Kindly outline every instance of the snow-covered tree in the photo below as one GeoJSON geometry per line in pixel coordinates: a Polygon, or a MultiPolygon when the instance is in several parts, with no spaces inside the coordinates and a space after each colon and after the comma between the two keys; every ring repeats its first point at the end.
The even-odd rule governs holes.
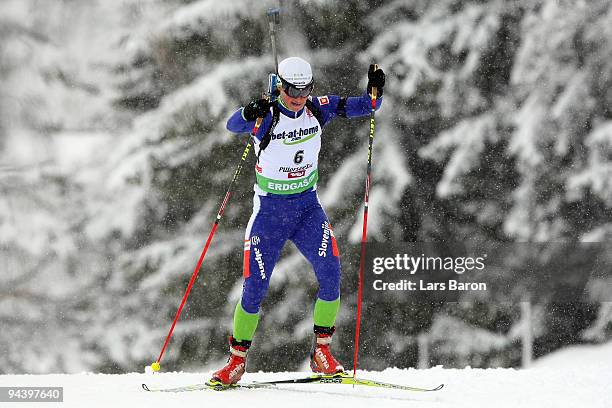
{"type": "MultiPolygon", "coordinates": [[[[0,219],[0,348],[24,355],[15,361],[0,352],[0,361],[5,371],[139,370],[156,358],[247,140],[224,129],[230,113],[265,90],[268,73],[274,70],[265,11],[279,1],[129,0],[120,2],[6,1],[0,5],[0,182],[2,215],[0,219]]],[[[295,54],[309,59],[314,69],[317,94],[360,95],[365,89],[368,64],[376,62],[387,72],[383,109],[377,112],[368,238],[373,241],[582,241],[605,241],[612,232],[611,98],[612,8],[608,1],[393,0],[306,1],[282,2],[282,22],[277,44],[281,58],[295,54]]],[[[436,303],[414,308],[394,299],[365,299],[361,358],[366,368],[416,364],[416,335],[430,331],[432,361],[442,364],[516,365],[515,333],[521,322],[515,307],[475,302],[462,306],[436,303]]],[[[242,236],[251,210],[253,157],[248,159],[163,362],[165,369],[200,369],[225,357],[233,307],[241,292],[242,236]]],[[[337,346],[341,360],[351,362],[358,251],[352,244],[360,242],[368,128],[368,120],[337,120],[324,130],[319,193],[340,241],[344,274],[337,346]]],[[[290,244],[276,267],[249,363],[252,369],[296,369],[306,359],[311,340],[312,304],[317,288],[310,266],[290,244]],[[294,365],[289,368],[273,357],[281,350],[294,365]]],[[[567,310],[542,311],[538,323],[540,340],[572,320],[567,310]]],[[[604,306],[597,319],[594,310],[576,310],[595,325],[583,338],[602,340],[609,317],[604,306]]]]}

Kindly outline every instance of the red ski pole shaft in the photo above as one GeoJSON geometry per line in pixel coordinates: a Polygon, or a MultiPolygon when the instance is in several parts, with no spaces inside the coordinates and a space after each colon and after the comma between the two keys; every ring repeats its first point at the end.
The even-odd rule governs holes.
{"type": "MultiPolygon", "coordinates": [[[[192,288],[195,282],[209,247],[231,196],[232,188],[241,172],[252,145],[250,137],[245,148],[240,161],[228,188],[204,247],[197,264],[193,272],[190,280],[179,307],[177,311],[170,329],[157,360],[156,361],[158,367],[171,338],[176,325],[192,288]]],[[[256,134],[262,122],[262,118],[258,118],[253,129],[252,134],[256,134]]]]}
{"type": "MultiPolygon", "coordinates": [[[[371,182],[371,172],[372,152],[375,129],[375,119],[376,101],[377,89],[373,86],[371,97],[370,128],[368,150],[368,155],[367,172],[364,201],[364,212],[362,233],[358,290],[356,326],[354,348],[354,360],[353,377],[356,378],[356,374],[358,363],[359,342],[362,307],[363,283],[363,278],[365,262],[367,235],[368,205],[369,207],[369,193],[371,182]]],[[[376,64],[374,70],[378,68],[376,64]]]]}

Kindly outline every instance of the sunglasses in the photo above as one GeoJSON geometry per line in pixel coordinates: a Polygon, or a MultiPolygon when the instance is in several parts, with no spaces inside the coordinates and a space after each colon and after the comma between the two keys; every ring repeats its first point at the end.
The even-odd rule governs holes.
{"type": "Polygon", "coordinates": [[[288,96],[293,97],[291,98],[304,97],[309,96],[314,87],[314,83],[312,82],[303,88],[298,88],[291,84],[281,79],[282,88],[288,96]]]}

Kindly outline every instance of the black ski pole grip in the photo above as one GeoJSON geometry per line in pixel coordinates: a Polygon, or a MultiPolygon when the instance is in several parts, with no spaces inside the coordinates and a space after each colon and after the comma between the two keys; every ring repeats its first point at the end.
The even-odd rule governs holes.
{"type": "MultiPolygon", "coordinates": [[[[377,89],[376,87],[372,87],[372,98],[375,99],[376,99],[378,94],[377,89]]],[[[378,64],[374,64],[374,71],[378,70],[379,68],[378,64]]]]}

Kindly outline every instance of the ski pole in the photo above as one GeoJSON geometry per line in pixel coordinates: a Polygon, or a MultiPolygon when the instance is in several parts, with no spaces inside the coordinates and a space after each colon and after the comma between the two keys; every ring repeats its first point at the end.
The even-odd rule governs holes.
{"type": "MultiPolygon", "coordinates": [[[[160,363],[172,335],[177,322],[191,290],[195,282],[202,264],[220,221],[231,196],[233,187],[242,170],[242,169],[252,145],[252,139],[250,136],[247,143],[233,177],[228,187],[205,245],[190,280],[174,319],[169,332],[166,338],[158,358],[151,366],[153,371],[160,371],[160,363]]],[[[258,118],[252,132],[254,138],[262,122],[263,118],[258,118]]]]}
{"type": "MultiPolygon", "coordinates": [[[[229,185],[203,250],[197,263],[176,314],[170,329],[157,360],[151,364],[152,371],[160,371],[160,363],[171,338],[175,327],[191,290],[194,284],[204,259],[230,198],[233,187],[242,170],[244,164],[251,148],[253,145],[252,141],[261,125],[263,118],[258,118],[251,133],[252,137],[249,138],[233,177],[229,185]]],[[[280,20],[280,9],[274,8],[268,10],[267,14],[269,21],[270,33],[275,64],[275,69],[278,73],[278,67],[275,36],[275,24],[278,24],[280,20]]],[[[273,97],[271,86],[268,90],[269,99],[273,97]]]]}
{"type": "MultiPolygon", "coordinates": [[[[360,263],[358,287],[358,296],[357,307],[356,326],[354,352],[354,361],[353,378],[356,378],[356,374],[358,362],[359,341],[362,304],[363,280],[366,250],[368,209],[369,199],[369,193],[371,182],[371,165],[372,151],[375,129],[375,118],[376,102],[377,88],[372,86],[371,97],[370,128],[369,135],[367,173],[365,189],[364,204],[364,211],[361,246],[360,263]]],[[[378,69],[378,65],[374,65],[374,70],[378,69]]]]}

